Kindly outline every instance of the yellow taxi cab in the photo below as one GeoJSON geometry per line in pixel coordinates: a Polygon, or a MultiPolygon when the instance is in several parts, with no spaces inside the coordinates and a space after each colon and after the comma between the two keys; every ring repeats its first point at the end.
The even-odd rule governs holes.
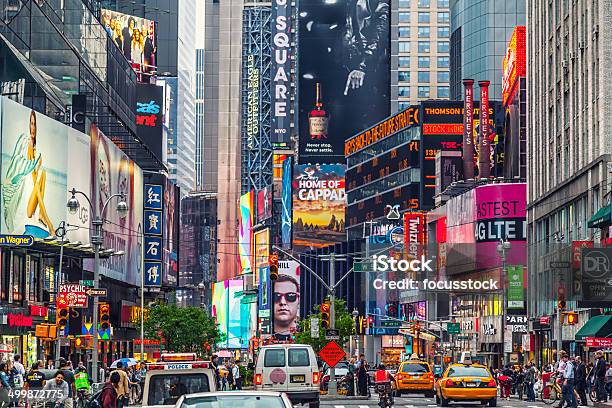
{"type": "Polygon", "coordinates": [[[412,358],[399,364],[395,379],[396,396],[400,396],[404,393],[423,393],[425,396],[430,398],[434,396],[434,375],[432,370],[430,364],[425,361],[420,360],[416,358],[412,358]]]}
{"type": "Polygon", "coordinates": [[[488,404],[491,407],[497,407],[497,384],[489,370],[486,366],[472,362],[470,354],[465,351],[461,357],[460,362],[455,364],[451,364],[436,383],[435,392],[436,404],[444,407],[449,406],[450,401],[457,401],[461,402],[468,401],[480,401],[482,405],[488,404]]]}

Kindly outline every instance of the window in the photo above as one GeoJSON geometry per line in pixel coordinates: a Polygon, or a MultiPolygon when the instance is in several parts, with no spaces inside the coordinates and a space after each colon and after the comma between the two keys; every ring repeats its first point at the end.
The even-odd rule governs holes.
{"type": "Polygon", "coordinates": [[[399,71],[399,81],[404,82],[409,82],[410,80],[410,72],[408,71],[399,71]]]}
{"type": "Polygon", "coordinates": [[[418,37],[421,38],[429,38],[430,36],[430,27],[418,27],[418,37]]]}
{"type": "Polygon", "coordinates": [[[418,67],[421,68],[429,68],[430,66],[430,57],[420,56],[418,58],[418,67]]]}
{"type": "Polygon", "coordinates": [[[438,82],[447,83],[449,82],[449,72],[447,71],[438,71],[437,76],[437,80],[438,82]]]}
{"type": "Polygon", "coordinates": [[[465,366],[453,366],[448,372],[447,377],[458,377],[462,376],[475,377],[490,377],[490,373],[487,369],[483,367],[465,366]]]}
{"type": "Polygon", "coordinates": [[[406,86],[400,86],[398,89],[398,96],[405,97],[410,97],[410,87],[406,86]]]}
{"type": "Polygon", "coordinates": [[[449,8],[449,0],[438,0],[437,3],[438,8],[449,8]]]}
{"type": "Polygon", "coordinates": [[[418,3],[418,7],[423,8],[429,8],[430,6],[430,0],[419,0],[418,3]]]}
{"type": "Polygon", "coordinates": [[[13,264],[12,267],[12,282],[11,280],[12,288],[12,302],[21,303],[24,299],[25,292],[24,288],[22,271],[25,269],[24,263],[24,259],[21,255],[13,254],[12,259],[13,264]]]}
{"type": "Polygon", "coordinates": [[[429,83],[430,81],[430,72],[428,71],[419,71],[418,74],[418,82],[421,83],[429,83]]]}
{"type": "Polygon", "coordinates": [[[269,349],[265,351],[264,362],[264,367],[285,367],[285,353],[284,349],[269,349]]]}
{"type": "Polygon", "coordinates": [[[438,27],[438,37],[441,38],[449,38],[450,36],[450,30],[448,26],[442,26],[438,27]]]}
{"type": "Polygon", "coordinates": [[[410,22],[410,13],[408,12],[400,12],[399,15],[399,22],[410,22]]]}
{"type": "Polygon", "coordinates": [[[404,363],[404,364],[401,369],[401,372],[405,373],[418,374],[423,374],[427,373],[431,371],[428,364],[426,363],[404,363]]]}
{"type": "Polygon", "coordinates": [[[438,62],[437,64],[438,68],[448,68],[450,63],[449,61],[449,57],[438,57],[438,62]]]}
{"type": "Polygon", "coordinates": [[[418,52],[421,53],[429,53],[430,51],[430,42],[428,41],[418,41],[418,52]]]}
{"type": "Polygon", "coordinates": [[[403,52],[406,53],[410,52],[410,42],[406,41],[400,41],[399,44],[399,52],[403,52]]]}
{"type": "Polygon", "coordinates": [[[449,14],[449,12],[439,12],[438,15],[437,22],[440,23],[449,23],[450,19],[449,14]]]}
{"type": "Polygon", "coordinates": [[[448,53],[449,51],[449,42],[447,41],[439,41],[437,45],[437,49],[438,53],[448,53]]]}
{"type": "Polygon", "coordinates": [[[174,405],[181,395],[205,392],[211,392],[207,374],[205,372],[200,374],[161,374],[150,377],[150,385],[148,397],[148,402],[154,405],[174,405]]]}
{"type": "Polygon", "coordinates": [[[410,8],[410,0],[399,0],[399,7],[402,8],[410,8]]]}
{"type": "Polygon", "coordinates": [[[421,98],[429,98],[430,96],[430,87],[428,86],[419,86],[418,89],[418,97],[421,98]]]}
{"type": "Polygon", "coordinates": [[[402,38],[410,37],[410,28],[408,27],[399,27],[398,32],[399,37],[402,38]]]}
{"type": "Polygon", "coordinates": [[[308,349],[302,348],[295,349],[291,348],[288,350],[289,358],[289,367],[308,367],[310,362],[309,359],[308,349]]]}
{"type": "Polygon", "coordinates": [[[447,86],[439,86],[437,89],[437,97],[440,98],[449,98],[449,87],[447,86]]]}
{"type": "Polygon", "coordinates": [[[418,15],[418,22],[421,23],[429,23],[430,21],[430,13],[428,12],[419,12],[418,15]]]}
{"type": "Polygon", "coordinates": [[[410,57],[400,56],[398,59],[398,64],[400,68],[406,68],[410,67],[410,57]]]}
{"type": "Polygon", "coordinates": [[[400,112],[402,110],[408,109],[406,108],[410,107],[410,102],[399,102],[399,108],[400,112]]]}

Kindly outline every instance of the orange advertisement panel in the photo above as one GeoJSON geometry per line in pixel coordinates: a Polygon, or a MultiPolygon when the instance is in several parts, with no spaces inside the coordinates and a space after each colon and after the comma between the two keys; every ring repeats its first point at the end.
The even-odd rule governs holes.
{"type": "Polygon", "coordinates": [[[518,77],[526,76],[526,26],[516,26],[508,45],[505,57],[503,61],[502,78],[502,101],[504,105],[509,104],[512,100],[515,90],[515,85],[518,77]]]}

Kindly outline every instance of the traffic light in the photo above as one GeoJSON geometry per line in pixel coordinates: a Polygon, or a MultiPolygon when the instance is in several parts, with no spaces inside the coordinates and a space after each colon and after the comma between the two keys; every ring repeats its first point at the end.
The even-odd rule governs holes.
{"type": "Polygon", "coordinates": [[[374,318],[372,316],[368,316],[367,320],[368,328],[373,328],[374,318]]]}
{"type": "Polygon", "coordinates": [[[562,310],[566,308],[566,301],[563,299],[559,299],[557,305],[558,309],[562,310]]]}
{"type": "Polygon", "coordinates": [[[574,325],[578,323],[578,313],[574,312],[565,312],[564,314],[563,312],[564,318],[564,322],[568,325],[574,325]]]}
{"type": "Polygon", "coordinates": [[[278,254],[270,254],[268,258],[268,260],[270,271],[270,279],[273,280],[277,280],[278,278],[278,254]]]}
{"type": "Polygon", "coordinates": [[[99,305],[99,313],[100,329],[105,331],[106,330],[110,327],[110,305],[106,303],[104,303],[99,305]]]}
{"type": "Polygon", "coordinates": [[[61,305],[58,304],[56,311],[56,324],[59,329],[64,329],[68,323],[69,313],[69,309],[67,306],[61,305]]]}
{"type": "Polygon", "coordinates": [[[322,303],[320,308],[321,312],[321,326],[326,329],[331,327],[330,326],[330,303],[326,301],[326,302],[322,303]]]}

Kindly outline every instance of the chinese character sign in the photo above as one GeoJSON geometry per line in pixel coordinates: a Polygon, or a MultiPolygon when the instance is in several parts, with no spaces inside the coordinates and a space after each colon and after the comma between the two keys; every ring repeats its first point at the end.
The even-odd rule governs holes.
{"type": "Polygon", "coordinates": [[[143,214],[144,218],[144,282],[145,286],[159,286],[162,284],[163,236],[163,216],[164,212],[163,197],[164,197],[163,186],[158,184],[147,184],[144,185],[144,210],[143,214]]]}

